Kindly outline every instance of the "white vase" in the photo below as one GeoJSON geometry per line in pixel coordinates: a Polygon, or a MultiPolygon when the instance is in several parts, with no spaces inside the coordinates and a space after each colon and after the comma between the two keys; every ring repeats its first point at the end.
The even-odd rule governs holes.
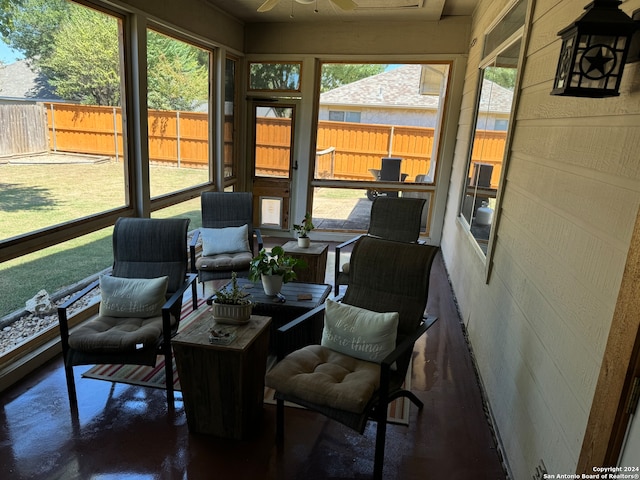
{"type": "Polygon", "coordinates": [[[301,248],[308,248],[310,245],[310,238],[308,237],[298,237],[298,246],[301,248]]]}
{"type": "Polygon", "coordinates": [[[262,274],[261,278],[264,290],[266,295],[270,296],[274,296],[279,293],[282,287],[283,281],[283,275],[266,275],[262,274]]]}

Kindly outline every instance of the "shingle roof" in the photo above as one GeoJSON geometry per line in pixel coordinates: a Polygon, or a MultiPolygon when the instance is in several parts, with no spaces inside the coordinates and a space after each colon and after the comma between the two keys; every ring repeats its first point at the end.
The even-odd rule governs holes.
{"type": "MultiPolygon", "coordinates": [[[[439,96],[422,95],[419,90],[422,66],[418,64],[409,64],[374,75],[320,94],[320,105],[359,105],[387,107],[422,108],[437,109],[439,104],[439,96]]],[[[481,102],[481,110],[486,111],[489,100],[489,93],[491,93],[491,101],[490,112],[508,113],[512,102],[513,92],[488,80],[484,80],[481,102]]]]}
{"type": "Polygon", "coordinates": [[[331,104],[404,107],[417,107],[437,109],[438,105],[438,96],[421,95],[419,91],[421,70],[421,65],[415,64],[409,64],[362,79],[326,92],[320,95],[320,104],[331,104]]]}
{"type": "Polygon", "coordinates": [[[29,65],[27,60],[20,60],[7,65],[0,66],[0,97],[37,99],[46,100],[61,100],[51,90],[49,85],[39,72],[33,70],[29,65]]]}

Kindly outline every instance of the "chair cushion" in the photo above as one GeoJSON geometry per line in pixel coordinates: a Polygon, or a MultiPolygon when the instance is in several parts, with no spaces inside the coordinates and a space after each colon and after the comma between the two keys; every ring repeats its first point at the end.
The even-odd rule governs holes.
{"type": "Polygon", "coordinates": [[[399,316],[398,312],[379,313],[328,299],[326,303],[324,326],[321,345],[341,353],[363,360],[380,363],[385,357],[395,349],[399,316]]]}
{"type": "Polygon", "coordinates": [[[123,317],[131,317],[148,318],[160,315],[165,302],[168,283],[168,276],[153,278],[133,278],[115,277],[103,274],[100,278],[101,299],[100,310],[100,316],[123,317]]]}
{"type": "Polygon", "coordinates": [[[196,266],[197,270],[210,271],[237,271],[248,270],[252,257],[251,252],[247,251],[247,252],[213,255],[215,256],[202,256],[196,260],[196,266]]]}
{"type": "Polygon", "coordinates": [[[69,334],[69,346],[76,350],[89,352],[112,353],[127,351],[134,351],[155,346],[162,333],[162,316],[147,318],[128,318],[105,316],[100,316],[83,324],[69,334]]]}
{"type": "Polygon", "coordinates": [[[209,256],[227,253],[234,253],[251,251],[248,239],[248,225],[246,224],[239,227],[211,228],[201,228],[202,244],[202,256],[209,256]]]}
{"type": "Polygon", "coordinates": [[[374,393],[379,387],[380,368],[378,364],[357,359],[318,345],[310,345],[290,354],[277,364],[267,373],[265,381],[267,386],[285,394],[294,396],[311,403],[356,413],[362,413],[374,393]]]}

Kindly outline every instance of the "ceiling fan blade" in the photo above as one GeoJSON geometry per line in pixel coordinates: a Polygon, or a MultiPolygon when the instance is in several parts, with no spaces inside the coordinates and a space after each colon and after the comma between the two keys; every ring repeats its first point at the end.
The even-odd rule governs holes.
{"type": "Polygon", "coordinates": [[[357,3],[352,0],[329,0],[341,9],[344,10],[348,11],[353,10],[358,7],[357,3]]]}
{"type": "Polygon", "coordinates": [[[269,11],[277,5],[280,1],[281,0],[266,0],[257,10],[257,12],[265,12],[269,11]]]}

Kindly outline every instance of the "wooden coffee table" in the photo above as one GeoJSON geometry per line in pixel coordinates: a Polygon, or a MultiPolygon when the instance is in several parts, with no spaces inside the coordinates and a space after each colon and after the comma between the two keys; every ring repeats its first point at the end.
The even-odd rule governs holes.
{"type": "Polygon", "coordinates": [[[190,315],[197,315],[192,323],[174,337],[172,342],[188,425],[190,431],[235,439],[247,439],[260,423],[263,408],[264,386],[271,318],[253,315],[247,325],[216,325],[206,305],[190,315]],[[226,332],[236,337],[227,345],[209,343],[209,332],[212,327],[226,332]]]}
{"type": "MultiPolygon", "coordinates": [[[[261,282],[252,282],[245,278],[238,278],[238,284],[249,293],[254,304],[253,314],[267,316],[272,318],[271,331],[271,342],[269,350],[271,354],[280,353],[285,354],[309,344],[319,343],[321,339],[324,318],[322,314],[306,323],[312,327],[298,333],[297,338],[290,338],[286,344],[280,344],[275,331],[282,326],[325,302],[331,291],[331,285],[297,282],[291,282],[283,285],[281,292],[285,299],[282,303],[278,298],[265,295],[261,282]],[[300,295],[310,295],[311,299],[299,299],[300,295]]],[[[206,303],[212,303],[210,298],[206,303]]]]}

